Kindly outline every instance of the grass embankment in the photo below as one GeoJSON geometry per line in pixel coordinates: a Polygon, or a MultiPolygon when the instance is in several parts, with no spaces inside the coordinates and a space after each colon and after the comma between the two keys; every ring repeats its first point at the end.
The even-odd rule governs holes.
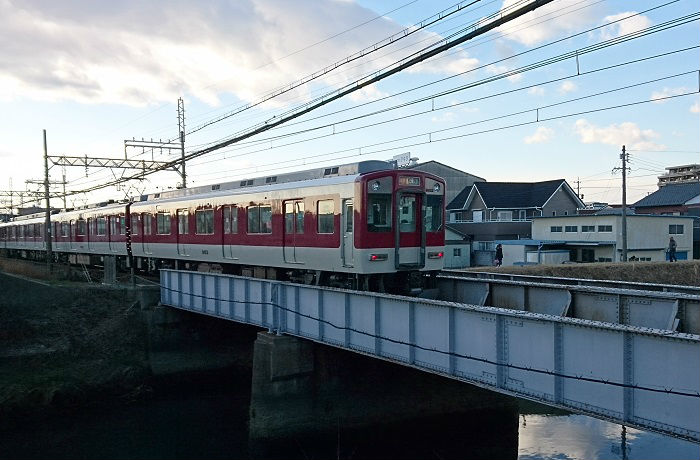
{"type": "Polygon", "coordinates": [[[141,385],[148,373],[147,331],[138,309],[126,299],[124,290],[112,290],[66,282],[39,283],[14,276],[0,274],[0,417],[0,428],[10,425],[19,418],[36,413],[44,413],[48,407],[62,411],[80,408],[102,400],[137,398],[145,389],[141,385]]]}
{"type": "Polygon", "coordinates": [[[700,260],[674,262],[663,262],[598,263],[549,265],[513,266],[491,267],[476,267],[465,269],[465,271],[475,271],[537,276],[627,281],[695,286],[700,286],[700,260]]]}

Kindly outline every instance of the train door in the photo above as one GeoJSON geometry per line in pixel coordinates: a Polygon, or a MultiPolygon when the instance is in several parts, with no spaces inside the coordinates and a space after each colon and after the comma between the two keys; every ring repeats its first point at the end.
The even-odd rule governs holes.
{"type": "Polygon", "coordinates": [[[297,235],[303,234],[304,228],[303,219],[304,221],[304,204],[302,200],[284,201],[284,220],[285,218],[283,243],[284,261],[288,263],[296,263],[300,262],[296,249],[297,239],[297,235]]]}
{"type": "Polygon", "coordinates": [[[350,267],[354,266],[354,237],[353,228],[354,224],[353,203],[352,199],[343,200],[342,225],[343,230],[342,249],[342,254],[343,266],[350,267]]]}
{"type": "Polygon", "coordinates": [[[70,220],[69,225],[69,250],[75,250],[76,248],[77,225],[75,220],[70,220]]]}
{"type": "Polygon", "coordinates": [[[118,245],[116,240],[118,233],[118,224],[119,216],[109,216],[108,219],[109,222],[108,227],[108,240],[109,250],[112,252],[118,252],[118,245]]]}
{"type": "Polygon", "coordinates": [[[188,246],[186,243],[186,239],[189,232],[189,211],[186,209],[177,210],[177,251],[180,256],[189,256],[188,246]]]}
{"type": "Polygon", "coordinates": [[[227,206],[222,206],[222,219],[223,231],[221,232],[222,236],[222,241],[223,257],[227,259],[238,260],[238,257],[234,257],[234,246],[231,241],[232,235],[237,234],[238,232],[238,208],[235,206],[227,206]]]}
{"type": "Polygon", "coordinates": [[[149,255],[153,253],[152,252],[150,246],[150,241],[153,230],[153,215],[150,213],[143,213],[142,216],[143,227],[142,228],[142,235],[141,239],[143,252],[149,255]]]}
{"type": "Polygon", "coordinates": [[[421,222],[420,210],[422,204],[421,195],[416,193],[400,193],[397,201],[396,224],[396,264],[397,268],[402,265],[415,266],[423,266],[424,262],[423,257],[425,249],[425,236],[421,222]]]}

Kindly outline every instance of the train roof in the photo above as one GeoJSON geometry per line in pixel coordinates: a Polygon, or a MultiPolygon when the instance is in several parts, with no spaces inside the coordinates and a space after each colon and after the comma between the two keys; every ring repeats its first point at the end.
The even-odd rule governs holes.
{"type": "Polygon", "coordinates": [[[342,176],[355,176],[377,171],[396,169],[395,163],[378,160],[368,160],[359,162],[341,165],[287,173],[278,175],[261,176],[253,178],[174,190],[165,191],[158,193],[151,193],[140,197],[140,201],[162,200],[168,198],[180,198],[192,195],[206,194],[212,192],[228,190],[244,189],[248,190],[252,188],[264,187],[284,183],[291,183],[342,176]]]}

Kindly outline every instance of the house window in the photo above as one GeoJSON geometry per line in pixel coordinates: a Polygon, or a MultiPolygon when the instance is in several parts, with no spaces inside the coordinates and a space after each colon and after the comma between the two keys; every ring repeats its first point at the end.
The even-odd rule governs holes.
{"type": "Polygon", "coordinates": [[[568,215],[568,211],[564,211],[563,214],[563,215],[567,216],[568,215]]]}
{"type": "Polygon", "coordinates": [[[561,233],[562,231],[562,226],[551,226],[550,228],[550,232],[555,233],[561,233]]]}
{"type": "Polygon", "coordinates": [[[612,225],[598,225],[598,232],[612,232],[612,225]]]}
{"type": "Polygon", "coordinates": [[[270,206],[261,206],[257,205],[247,207],[248,229],[248,233],[253,234],[261,233],[266,234],[272,233],[272,214],[270,206]]]}
{"type": "Polygon", "coordinates": [[[236,206],[225,206],[223,209],[223,216],[224,234],[236,234],[238,231],[238,210],[236,206]]]}
{"type": "Polygon", "coordinates": [[[162,235],[168,235],[171,233],[170,224],[170,217],[169,213],[163,212],[158,212],[156,218],[157,234],[162,235]]]}
{"type": "Polygon", "coordinates": [[[453,251],[453,256],[456,257],[460,257],[461,255],[461,248],[454,248],[453,251]]]}
{"type": "Polygon", "coordinates": [[[214,234],[214,209],[206,209],[204,210],[195,210],[196,230],[196,234],[214,234]]]}
{"type": "Polygon", "coordinates": [[[333,200],[324,200],[322,201],[318,201],[317,206],[317,230],[319,234],[330,234],[334,233],[334,204],[333,200]]]}
{"type": "Polygon", "coordinates": [[[498,211],[497,215],[499,221],[512,221],[512,211],[498,211]]]}
{"type": "Polygon", "coordinates": [[[578,226],[565,226],[565,232],[578,232],[578,226]]]}
{"type": "Polygon", "coordinates": [[[526,210],[519,210],[519,219],[522,220],[526,220],[526,210]]]}
{"type": "Polygon", "coordinates": [[[552,216],[556,216],[556,214],[557,216],[556,211],[552,211],[552,216]]]}
{"type": "Polygon", "coordinates": [[[598,260],[598,262],[612,262],[612,258],[604,257],[599,257],[598,260]]]}
{"type": "Polygon", "coordinates": [[[683,234],[684,232],[684,226],[681,224],[672,224],[670,225],[669,226],[669,234],[683,234]]]}
{"type": "Polygon", "coordinates": [[[595,226],[589,225],[582,225],[581,227],[581,231],[585,233],[594,232],[595,232],[595,226]]]}
{"type": "Polygon", "coordinates": [[[483,220],[483,210],[477,210],[472,212],[472,218],[473,222],[482,222],[483,220]]]}

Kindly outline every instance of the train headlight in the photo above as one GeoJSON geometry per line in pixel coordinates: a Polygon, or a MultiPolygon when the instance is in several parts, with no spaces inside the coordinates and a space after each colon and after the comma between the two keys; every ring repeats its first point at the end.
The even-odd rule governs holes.
{"type": "Polygon", "coordinates": [[[372,183],[371,186],[372,191],[378,191],[380,189],[380,185],[381,186],[379,181],[376,181],[372,183]]]}
{"type": "Polygon", "coordinates": [[[440,192],[441,188],[441,185],[439,183],[435,183],[433,187],[433,192],[437,193],[440,192]]]}

